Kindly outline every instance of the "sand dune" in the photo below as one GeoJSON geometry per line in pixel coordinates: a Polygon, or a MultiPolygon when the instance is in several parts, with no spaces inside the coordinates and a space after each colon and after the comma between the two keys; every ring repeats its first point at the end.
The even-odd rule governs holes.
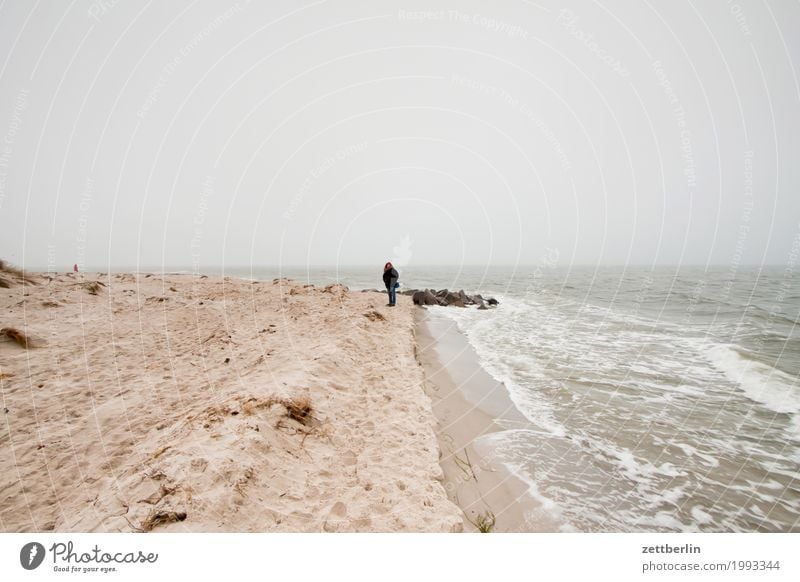
{"type": "Polygon", "coordinates": [[[35,286],[17,281],[0,291],[3,317],[0,327],[12,327],[35,340],[29,347],[0,338],[0,389],[5,423],[0,432],[0,531],[459,531],[462,513],[445,496],[430,403],[423,391],[423,373],[414,356],[412,308],[408,297],[398,297],[399,308],[386,309],[384,295],[348,292],[342,287],[315,288],[284,280],[266,283],[185,275],[42,275],[35,286]],[[307,417],[290,409],[297,398],[308,398],[313,410],[307,417]]]}

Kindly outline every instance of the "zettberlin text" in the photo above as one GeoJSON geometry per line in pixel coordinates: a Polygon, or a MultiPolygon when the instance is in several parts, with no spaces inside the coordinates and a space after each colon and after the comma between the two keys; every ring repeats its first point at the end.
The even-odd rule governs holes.
{"type": "Polygon", "coordinates": [[[701,553],[700,547],[690,544],[686,544],[682,546],[658,545],[660,546],[642,546],[642,553],[670,554],[675,553],[681,554],[686,553],[701,553]]]}

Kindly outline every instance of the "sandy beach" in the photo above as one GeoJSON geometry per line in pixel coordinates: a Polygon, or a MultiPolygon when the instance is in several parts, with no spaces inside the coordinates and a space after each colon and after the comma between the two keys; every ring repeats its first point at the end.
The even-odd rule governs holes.
{"type": "Polygon", "coordinates": [[[313,287],[283,279],[267,282],[187,275],[85,274],[35,274],[35,286],[5,274],[8,287],[0,290],[3,318],[0,327],[25,333],[29,342],[0,339],[0,391],[4,416],[0,439],[0,531],[146,532],[311,532],[362,531],[453,532],[463,530],[462,512],[446,495],[430,398],[424,393],[424,369],[415,359],[414,310],[409,297],[398,297],[398,308],[386,308],[384,294],[352,292],[341,286],[313,287]]]}

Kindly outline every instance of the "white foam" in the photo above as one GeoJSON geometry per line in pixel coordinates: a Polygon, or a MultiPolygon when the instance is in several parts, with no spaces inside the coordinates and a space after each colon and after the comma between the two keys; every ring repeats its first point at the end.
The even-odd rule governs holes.
{"type": "Polygon", "coordinates": [[[697,456],[705,461],[705,465],[710,468],[715,468],[719,466],[719,460],[709,455],[697,452],[697,456]]]}
{"type": "Polygon", "coordinates": [[[800,415],[794,415],[790,422],[790,426],[786,431],[789,437],[794,440],[800,441],[800,415]]]}
{"type": "Polygon", "coordinates": [[[630,478],[635,479],[643,473],[642,469],[636,461],[634,456],[631,451],[625,449],[621,451],[613,451],[613,455],[618,459],[619,463],[630,478]]]}
{"type": "Polygon", "coordinates": [[[508,349],[515,346],[519,349],[527,340],[525,334],[521,335],[515,330],[506,330],[502,328],[515,322],[526,322],[531,319],[531,311],[524,304],[507,299],[503,308],[505,312],[500,320],[494,321],[491,312],[468,312],[462,309],[442,308],[436,312],[449,319],[455,321],[459,330],[464,334],[478,356],[479,365],[493,378],[504,385],[511,400],[519,412],[534,424],[556,436],[564,436],[567,432],[566,428],[556,420],[549,405],[530,388],[550,381],[547,376],[534,359],[508,349]],[[518,378],[523,378],[527,386],[519,386],[518,378]]]}
{"type": "Polygon", "coordinates": [[[526,445],[530,440],[531,431],[524,429],[518,429],[485,434],[474,442],[477,447],[485,445],[491,447],[494,455],[510,473],[526,486],[528,495],[537,502],[539,509],[526,517],[541,526],[557,527],[562,531],[574,531],[574,527],[566,521],[562,508],[555,500],[542,493],[538,483],[525,466],[522,459],[515,450],[517,444],[526,445]]]}
{"type": "Polygon", "coordinates": [[[716,345],[707,350],[709,360],[733,382],[737,384],[748,398],[775,412],[782,413],[800,413],[800,388],[797,384],[797,379],[764,364],[744,358],[730,345],[716,345]]]}
{"type": "Polygon", "coordinates": [[[694,520],[699,524],[708,524],[713,522],[713,518],[710,514],[706,512],[699,506],[694,506],[691,511],[691,514],[694,520]]]}
{"type": "Polygon", "coordinates": [[[682,523],[671,514],[663,511],[656,513],[651,519],[642,519],[639,523],[650,524],[657,527],[678,531],[682,531],[686,528],[682,523]]]}
{"type": "Polygon", "coordinates": [[[631,372],[646,375],[653,373],[653,369],[650,367],[637,364],[633,364],[628,367],[629,372],[631,372]]]}
{"type": "Polygon", "coordinates": [[[663,502],[668,503],[673,505],[677,505],[681,498],[685,496],[685,486],[679,486],[669,489],[665,489],[659,492],[657,496],[657,500],[663,502]]]}
{"type": "MultiPolygon", "coordinates": [[[[712,343],[707,336],[698,338],[694,330],[678,324],[674,334],[614,326],[614,314],[599,308],[569,309],[506,297],[497,310],[480,311],[446,308],[430,310],[457,323],[477,353],[481,365],[493,378],[504,383],[515,406],[540,429],[519,434],[507,430],[488,438],[503,452],[503,464],[524,482],[545,513],[561,523],[561,530],[596,528],[693,531],[717,528],[736,530],[745,519],[737,513],[729,523],[711,514],[709,508],[688,502],[687,483],[706,483],[711,491],[737,492],[737,484],[715,481],[715,468],[747,447],[749,457],[777,475],[787,475],[793,456],[800,456],[800,447],[786,447],[775,453],[774,468],[764,466],[763,457],[769,458],[773,433],[762,444],[739,440],[738,434],[762,434],[762,409],[792,415],[779,417],[770,427],[777,431],[786,429],[794,441],[800,441],[800,387],[797,379],[740,355],[732,346],[712,343]],[[621,440],[604,426],[626,404],[635,405],[644,429],[651,431],[656,443],[673,445],[683,452],[664,456],[648,445],[634,446],[630,440],[621,440]],[[738,414],[743,425],[719,423],[719,430],[708,431],[708,423],[722,410],[728,416],[738,414]],[[582,396],[591,404],[602,396],[610,396],[605,415],[582,405],[582,396]],[[686,406],[687,402],[698,411],[690,417],[670,413],[686,406]],[[567,475],[551,476],[550,472],[564,466],[567,475]],[[591,496],[602,485],[604,493],[591,496]],[[687,424],[677,427],[676,418],[687,424]],[[739,414],[749,407],[750,415],[739,414]]],[[[741,485],[742,494],[773,497],[775,481],[741,485]]]]}
{"type": "Polygon", "coordinates": [[[696,386],[685,384],[675,385],[671,385],[663,383],[657,383],[642,381],[629,384],[632,386],[637,386],[652,389],[650,390],[665,392],[672,392],[699,399],[703,398],[707,396],[706,392],[696,386]]]}

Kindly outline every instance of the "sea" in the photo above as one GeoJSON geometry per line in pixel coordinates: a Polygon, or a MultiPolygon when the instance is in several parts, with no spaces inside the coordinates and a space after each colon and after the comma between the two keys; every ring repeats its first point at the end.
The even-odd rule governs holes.
{"type": "MultiPolygon", "coordinates": [[[[799,532],[800,520],[800,272],[790,267],[557,267],[553,266],[439,267],[405,265],[400,270],[401,289],[445,288],[496,297],[501,303],[494,309],[431,307],[428,315],[454,320],[475,351],[483,369],[506,387],[513,403],[531,423],[525,427],[511,426],[483,437],[501,462],[521,480],[564,532],[799,532]]],[[[226,270],[225,274],[262,279],[284,276],[315,284],[338,282],[355,289],[382,288],[380,264],[375,270],[359,267],[226,270]]]]}

